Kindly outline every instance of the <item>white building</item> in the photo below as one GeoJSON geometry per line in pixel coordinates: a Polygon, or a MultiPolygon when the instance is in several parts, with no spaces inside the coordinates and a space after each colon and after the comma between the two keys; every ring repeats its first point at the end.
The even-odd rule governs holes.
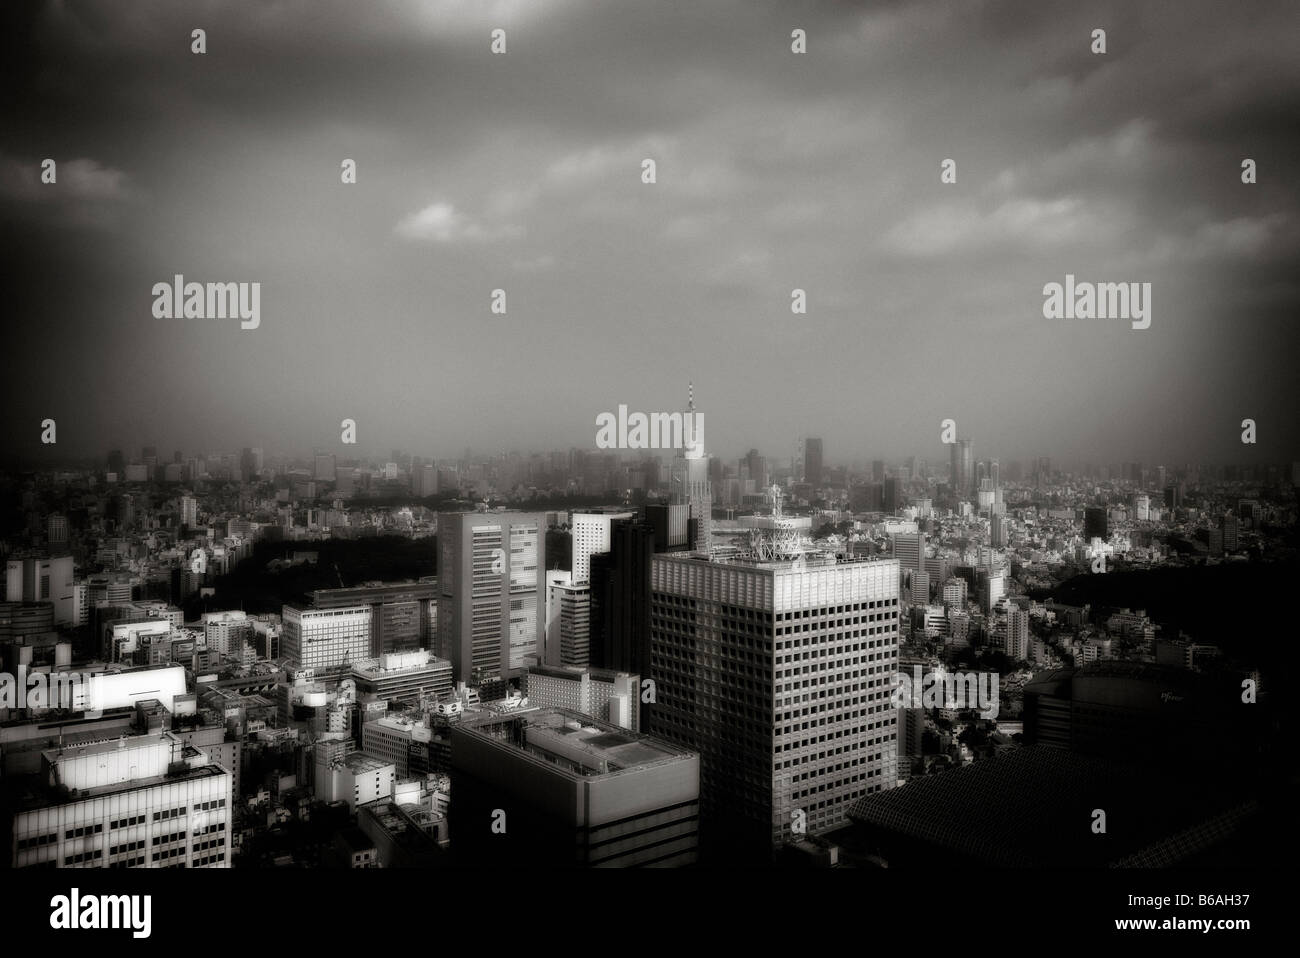
{"type": "Polygon", "coordinates": [[[298,667],[322,672],[339,671],[349,667],[354,660],[370,657],[372,608],[368,605],[326,609],[301,609],[287,604],[282,611],[281,653],[298,667]]]}
{"type": "Polygon", "coordinates": [[[12,867],[204,867],[229,868],[232,773],[167,731],[155,734],[68,746],[42,753],[42,772],[45,788],[35,805],[14,813],[12,867]]]}
{"type": "Polygon", "coordinates": [[[594,554],[608,552],[611,544],[611,527],[614,520],[633,518],[635,514],[631,512],[620,513],[573,513],[571,519],[572,557],[572,582],[579,583],[590,582],[590,556],[594,554]]]}

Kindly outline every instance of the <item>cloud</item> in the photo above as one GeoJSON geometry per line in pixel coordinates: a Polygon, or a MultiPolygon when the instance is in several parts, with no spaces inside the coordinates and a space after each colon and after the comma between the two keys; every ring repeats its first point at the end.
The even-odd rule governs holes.
{"type": "Polygon", "coordinates": [[[457,211],[452,204],[439,201],[403,218],[395,228],[396,234],[411,241],[429,241],[439,243],[482,243],[521,238],[525,232],[523,225],[505,223],[491,226],[485,225],[457,211]]]}

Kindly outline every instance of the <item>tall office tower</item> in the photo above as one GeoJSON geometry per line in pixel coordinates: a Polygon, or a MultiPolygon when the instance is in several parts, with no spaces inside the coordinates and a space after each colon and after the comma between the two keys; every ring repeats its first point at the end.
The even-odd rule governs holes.
{"type": "Polygon", "coordinates": [[[1030,654],[1030,643],[1029,612],[1019,609],[1014,609],[1008,614],[1007,643],[1006,653],[1014,660],[1027,660],[1030,654]]]}
{"type": "Polygon", "coordinates": [[[113,473],[117,475],[119,481],[122,480],[125,469],[125,458],[123,453],[119,450],[111,450],[108,455],[107,460],[107,472],[113,473]]]}
{"type": "Polygon", "coordinates": [[[702,414],[696,412],[691,384],[687,412],[683,414],[683,427],[684,445],[674,463],[674,502],[689,504],[690,539],[690,549],[708,554],[712,549],[712,495],[708,474],[708,458],[705,451],[702,414]]]}
{"type": "Polygon", "coordinates": [[[752,556],[724,560],[677,554],[656,555],[652,561],[651,672],[658,694],[647,724],[652,733],[701,753],[701,847],[714,849],[720,860],[766,859],[777,847],[797,836],[801,822],[813,833],[840,825],[852,799],[896,784],[896,710],[891,707],[889,686],[897,665],[900,605],[898,560],[845,560],[809,550],[792,524],[780,516],[779,501],[765,531],[758,531],[752,556]]]}
{"type": "Polygon", "coordinates": [[[883,482],[883,506],[886,513],[892,515],[897,515],[902,504],[901,483],[897,477],[890,477],[883,482]]]}
{"type": "Polygon", "coordinates": [[[621,520],[612,525],[609,552],[591,555],[591,665],[636,674],[645,674],[650,666],[649,626],[651,562],[656,551],[660,551],[657,528],[648,522],[621,520]]]}
{"type": "Polygon", "coordinates": [[[743,461],[748,468],[748,477],[754,481],[755,488],[759,490],[767,488],[769,481],[768,467],[766,458],[760,455],[756,449],[751,449],[743,461]]]}
{"type": "Polygon", "coordinates": [[[591,604],[591,582],[556,581],[547,583],[549,613],[547,618],[544,654],[540,658],[547,665],[584,667],[590,664],[591,650],[590,618],[591,604]]]}
{"type": "Polygon", "coordinates": [[[418,498],[423,498],[436,495],[439,489],[437,471],[434,464],[427,464],[413,465],[410,476],[412,494],[418,498]]]}
{"type": "Polygon", "coordinates": [[[970,498],[975,491],[975,472],[973,454],[973,442],[969,439],[959,439],[950,445],[950,484],[954,496],[960,500],[970,498]]]}
{"type": "Polygon", "coordinates": [[[298,668],[313,669],[319,674],[342,673],[348,671],[354,661],[369,657],[371,649],[372,609],[367,605],[322,609],[296,605],[284,605],[282,609],[282,623],[281,651],[298,668]]]}
{"type": "Polygon", "coordinates": [[[1220,521],[1220,527],[1222,534],[1222,541],[1224,550],[1230,552],[1236,551],[1239,547],[1239,520],[1237,516],[1230,514],[1225,514],[1220,521]]]}
{"type": "Polygon", "coordinates": [[[1007,547],[1009,538],[1007,518],[1003,514],[995,512],[991,515],[990,524],[990,544],[997,549],[1007,547]]]}
{"type": "Polygon", "coordinates": [[[325,454],[317,453],[314,458],[314,465],[313,478],[322,481],[334,481],[336,473],[335,458],[333,454],[325,454]]]}
{"type": "Polygon", "coordinates": [[[965,607],[967,594],[967,584],[966,580],[954,577],[947,580],[943,587],[943,602],[949,613],[962,611],[965,607]]]}
{"type": "Polygon", "coordinates": [[[488,860],[517,862],[525,867],[672,867],[694,864],[697,855],[700,763],[697,755],[651,737],[626,730],[567,709],[549,708],[514,714],[497,714],[473,723],[463,722],[450,728],[452,851],[464,864],[479,865],[488,860]],[[505,831],[489,827],[505,813],[505,831]]]}
{"type": "Polygon", "coordinates": [[[1087,507],[1085,511],[1084,524],[1084,539],[1090,541],[1094,538],[1098,538],[1104,540],[1108,539],[1108,520],[1106,507],[1087,507]]]}
{"type": "Polygon", "coordinates": [[[1179,509],[1182,505],[1182,488],[1180,484],[1172,484],[1164,487],[1164,500],[1165,506],[1169,509],[1179,509]]]}
{"type": "Polygon", "coordinates": [[[690,508],[686,503],[656,503],[646,505],[644,511],[646,523],[652,527],[654,537],[653,552],[679,551],[689,548],[690,508]]]}
{"type": "Polygon", "coordinates": [[[438,622],[439,638],[437,655],[452,661],[456,680],[476,687],[491,679],[505,680],[520,676],[529,659],[543,652],[545,635],[545,515],[540,513],[500,512],[446,514],[439,516],[439,540],[440,544],[438,622]]]}
{"type": "Polygon", "coordinates": [[[231,848],[232,773],[166,730],[132,737],[55,748],[42,753],[40,782],[30,800],[12,813],[12,867],[81,867],[100,868],[229,867],[231,848]]]}
{"type": "Polygon", "coordinates": [[[52,514],[47,518],[46,530],[48,546],[52,549],[60,549],[67,546],[69,536],[67,516],[59,514],[52,514]]]}
{"type": "Polygon", "coordinates": [[[804,462],[804,480],[816,489],[821,487],[824,479],[823,443],[821,438],[809,437],[804,440],[803,458],[804,462]]]}
{"type": "Polygon", "coordinates": [[[874,460],[872,464],[872,482],[883,483],[885,480],[885,464],[883,460],[874,460]]]}
{"type": "Polygon", "coordinates": [[[914,605],[928,605],[930,592],[930,577],[928,573],[912,569],[910,573],[910,602],[914,605]]]}
{"type": "Polygon", "coordinates": [[[1006,572],[996,569],[991,569],[987,572],[981,572],[979,577],[981,589],[981,602],[982,610],[985,614],[989,614],[1000,598],[1006,594],[1006,572]]]}
{"type": "Polygon", "coordinates": [[[925,552],[926,544],[925,533],[894,533],[893,540],[894,558],[899,559],[900,569],[926,571],[925,562],[925,552]]]}
{"type": "Polygon", "coordinates": [[[134,504],[133,497],[129,494],[124,494],[114,499],[117,526],[119,530],[128,530],[134,527],[134,504]]]}
{"type": "Polygon", "coordinates": [[[989,459],[987,466],[987,474],[990,479],[994,490],[1000,489],[1000,464],[998,459],[989,459]]]}
{"type": "Polygon", "coordinates": [[[1162,490],[1166,488],[1167,482],[1167,471],[1165,466],[1158,466],[1156,469],[1156,487],[1162,490]]]}
{"type": "Polygon", "coordinates": [[[197,507],[198,503],[195,497],[186,495],[181,497],[180,502],[180,513],[181,525],[186,528],[192,530],[196,528],[198,524],[197,519],[197,507]]]}
{"type": "Polygon", "coordinates": [[[1040,457],[1036,460],[1034,474],[1037,485],[1041,486],[1049,483],[1051,479],[1051,463],[1049,457],[1040,457]]]}
{"type": "Polygon", "coordinates": [[[1147,521],[1150,517],[1150,497],[1146,495],[1138,495],[1134,497],[1134,510],[1135,518],[1140,521],[1147,521]]]}
{"type": "Polygon", "coordinates": [[[590,581],[590,558],[592,554],[607,552],[610,547],[611,526],[615,521],[634,518],[635,512],[619,512],[617,513],[573,513],[571,517],[572,563],[572,581],[577,584],[590,581]]]}

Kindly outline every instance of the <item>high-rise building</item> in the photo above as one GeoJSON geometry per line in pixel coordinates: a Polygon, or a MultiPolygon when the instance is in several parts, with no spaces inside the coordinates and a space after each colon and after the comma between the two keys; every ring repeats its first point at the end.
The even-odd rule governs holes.
{"type": "Polygon", "coordinates": [[[828,554],[792,552],[780,545],[780,515],[774,515],[774,544],[749,558],[719,560],[672,554],[655,556],[652,564],[651,671],[658,692],[648,727],[655,734],[701,753],[702,843],[717,849],[722,857],[763,858],[806,828],[813,833],[840,825],[853,798],[895,785],[897,710],[891,707],[889,685],[896,666],[899,637],[900,589],[898,560],[844,560],[828,554]]]}
{"type": "Polygon", "coordinates": [[[950,467],[950,483],[954,495],[959,499],[972,498],[976,490],[973,443],[971,439],[957,439],[950,447],[951,462],[950,467]]]}
{"type": "Polygon", "coordinates": [[[650,575],[652,559],[659,547],[657,528],[648,523],[622,519],[612,526],[609,552],[591,555],[591,602],[590,625],[591,665],[636,674],[645,674],[650,666],[649,625],[650,605],[650,575]]]}
{"type": "Polygon", "coordinates": [[[1221,518],[1220,529],[1221,527],[1223,549],[1228,552],[1238,551],[1239,545],[1239,521],[1237,516],[1230,514],[1226,514],[1221,518]]]}
{"type": "Polygon", "coordinates": [[[1007,622],[1007,645],[1006,652],[1008,656],[1015,660],[1024,660],[1029,658],[1030,652],[1029,612],[1017,608],[1010,611],[1007,622]]]}
{"type": "Polygon", "coordinates": [[[696,412],[691,385],[687,412],[683,414],[684,445],[674,463],[674,501],[689,505],[689,545],[693,551],[708,553],[712,550],[712,492],[709,477],[709,460],[705,451],[702,415],[696,412]]]}
{"type": "Polygon", "coordinates": [[[549,612],[546,627],[546,636],[543,660],[548,665],[585,667],[590,663],[591,649],[590,621],[591,601],[591,582],[560,581],[547,583],[549,612]]]}
{"type": "Polygon", "coordinates": [[[545,636],[545,543],[546,517],[542,514],[511,512],[441,514],[439,525],[439,551],[438,656],[451,660],[456,681],[477,686],[490,679],[504,680],[519,677],[529,661],[543,652],[545,636]]]}
{"type": "Polygon", "coordinates": [[[608,552],[610,545],[610,532],[612,523],[618,520],[633,518],[635,514],[631,512],[617,513],[573,513],[570,521],[572,546],[572,583],[584,583],[590,581],[590,556],[595,553],[608,552]]]}
{"type": "Polygon", "coordinates": [[[897,515],[902,504],[901,483],[897,477],[891,477],[884,480],[883,487],[883,503],[884,511],[891,515],[897,515]]]}
{"type": "Polygon", "coordinates": [[[820,488],[824,480],[823,443],[821,438],[810,437],[804,439],[804,480],[815,489],[820,488]]]}
{"type": "Polygon", "coordinates": [[[69,535],[67,516],[59,514],[53,514],[48,517],[46,531],[48,543],[51,549],[61,549],[67,547],[69,535]]]}
{"type": "Polygon", "coordinates": [[[899,560],[900,569],[926,571],[924,566],[926,544],[925,533],[895,533],[893,537],[894,551],[894,557],[899,560]]]}
{"type": "Polygon", "coordinates": [[[313,478],[320,481],[334,481],[336,473],[335,455],[329,454],[317,453],[314,458],[314,465],[313,478]]]}
{"type": "Polygon", "coordinates": [[[411,480],[412,494],[419,498],[423,498],[436,495],[439,491],[437,470],[433,464],[427,463],[413,466],[411,470],[411,480]]]}
{"type": "Polygon", "coordinates": [[[1103,507],[1086,507],[1084,521],[1084,539],[1090,541],[1094,538],[1108,540],[1108,519],[1107,510],[1103,507]]]}
{"type": "Polygon", "coordinates": [[[198,503],[196,498],[192,496],[187,495],[180,498],[180,517],[181,525],[187,529],[192,530],[196,528],[198,524],[197,517],[197,509],[198,503]]]}

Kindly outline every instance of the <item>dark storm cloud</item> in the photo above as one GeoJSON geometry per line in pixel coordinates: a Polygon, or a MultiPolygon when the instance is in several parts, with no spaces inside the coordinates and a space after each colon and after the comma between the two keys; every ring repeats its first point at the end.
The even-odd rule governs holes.
{"type": "Polygon", "coordinates": [[[40,419],[58,414],[61,449],[337,446],[340,419],[358,420],[362,452],[591,446],[595,414],[616,408],[673,409],[691,378],[709,416],[709,444],[728,457],[754,444],[781,457],[799,434],[823,434],[829,456],[941,454],[938,420],[954,416],[982,455],[1170,459],[1238,456],[1239,419],[1257,418],[1266,459],[1300,456],[1293,423],[1297,255],[1297,21],[1289,4],[1129,3],[595,3],[574,1],[17,4],[3,8],[5,138],[0,144],[0,203],[13,323],[5,443],[30,453],[40,419]],[[1041,288],[1069,273],[1095,281],[1151,281],[1153,326],[1044,320],[1041,288]],[[150,288],[180,272],[193,281],[261,281],[262,326],[152,318],[150,288]],[[39,162],[59,159],[58,187],[39,184],[39,162]],[[507,29],[508,55],[488,53],[490,29],[507,29]],[[790,315],[792,288],[808,290],[809,315],[790,315]],[[508,316],[488,313],[492,289],[508,290],[508,316]],[[1240,160],[1259,162],[1260,183],[1241,185],[1240,160]],[[792,28],[808,30],[808,54],[789,53],[792,28]],[[657,159],[658,184],[639,183],[642,158],[657,159]],[[958,184],[939,184],[939,162],[957,160],[958,184]],[[1107,29],[1107,55],[1088,51],[1093,27],[1107,29]],[[357,185],[339,184],[343,158],[358,161],[357,185]],[[207,30],[207,54],[189,52],[193,28],[207,30]]]}

